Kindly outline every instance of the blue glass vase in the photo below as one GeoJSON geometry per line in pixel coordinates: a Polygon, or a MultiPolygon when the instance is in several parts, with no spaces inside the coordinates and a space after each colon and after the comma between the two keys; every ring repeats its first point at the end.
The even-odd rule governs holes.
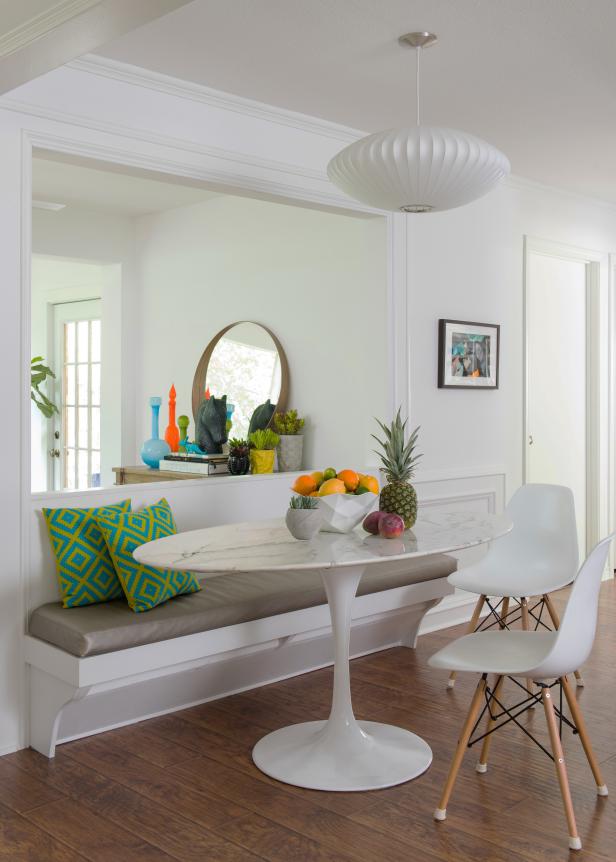
{"type": "Polygon", "coordinates": [[[171,449],[167,442],[159,438],[159,412],[162,401],[161,397],[151,397],[149,401],[152,413],[152,437],[143,444],[141,451],[141,457],[144,463],[152,469],[160,469],[160,462],[166,454],[170,454],[171,449]]]}

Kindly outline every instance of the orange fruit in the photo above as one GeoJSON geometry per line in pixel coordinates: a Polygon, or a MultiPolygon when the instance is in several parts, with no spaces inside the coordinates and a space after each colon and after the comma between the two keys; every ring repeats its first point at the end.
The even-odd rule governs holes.
{"type": "Polygon", "coordinates": [[[323,482],[324,480],[324,475],[322,471],[314,471],[314,472],[310,474],[316,483],[318,489],[323,482]]]}
{"type": "Polygon", "coordinates": [[[344,469],[337,474],[337,478],[343,482],[347,491],[354,492],[357,488],[359,484],[359,476],[356,471],[349,469],[344,469]]]}
{"type": "Polygon", "coordinates": [[[344,494],[346,490],[345,487],[344,482],[336,478],[334,478],[324,481],[319,490],[319,496],[324,496],[332,494],[344,494]]]}
{"type": "Polygon", "coordinates": [[[359,487],[366,489],[371,492],[375,494],[379,494],[379,485],[378,480],[373,476],[369,475],[365,475],[360,478],[359,487]]]}
{"type": "Polygon", "coordinates": [[[317,491],[313,491],[308,494],[308,496],[313,497],[317,497],[319,496],[319,492],[317,491]]]}
{"type": "Polygon", "coordinates": [[[317,484],[312,475],[302,475],[297,478],[291,489],[300,495],[306,496],[317,490],[317,484]]]}

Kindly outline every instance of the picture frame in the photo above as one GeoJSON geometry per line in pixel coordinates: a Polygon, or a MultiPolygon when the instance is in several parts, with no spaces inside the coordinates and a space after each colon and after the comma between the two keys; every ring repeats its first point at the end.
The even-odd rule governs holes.
{"type": "Polygon", "coordinates": [[[500,325],[494,324],[446,319],[438,319],[438,388],[499,389],[500,325]]]}

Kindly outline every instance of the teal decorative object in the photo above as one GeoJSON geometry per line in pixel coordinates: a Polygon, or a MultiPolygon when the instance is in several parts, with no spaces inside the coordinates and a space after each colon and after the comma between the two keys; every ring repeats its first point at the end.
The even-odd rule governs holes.
{"type": "Polygon", "coordinates": [[[167,442],[159,438],[159,412],[162,401],[161,397],[152,396],[149,400],[152,413],[152,437],[143,444],[141,451],[141,457],[144,463],[152,469],[159,469],[160,460],[166,455],[171,453],[171,449],[167,442]]]}

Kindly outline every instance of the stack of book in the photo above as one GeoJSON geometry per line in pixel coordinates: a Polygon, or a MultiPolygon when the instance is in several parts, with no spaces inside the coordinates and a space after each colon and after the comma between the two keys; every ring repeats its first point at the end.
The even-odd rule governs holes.
{"type": "Polygon", "coordinates": [[[204,455],[189,453],[185,454],[181,453],[173,453],[165,456],[160,463],[160,469],[170,472],[200,474],[206,476],[222,474],[228,473],[228,455],[204,455]]]}

